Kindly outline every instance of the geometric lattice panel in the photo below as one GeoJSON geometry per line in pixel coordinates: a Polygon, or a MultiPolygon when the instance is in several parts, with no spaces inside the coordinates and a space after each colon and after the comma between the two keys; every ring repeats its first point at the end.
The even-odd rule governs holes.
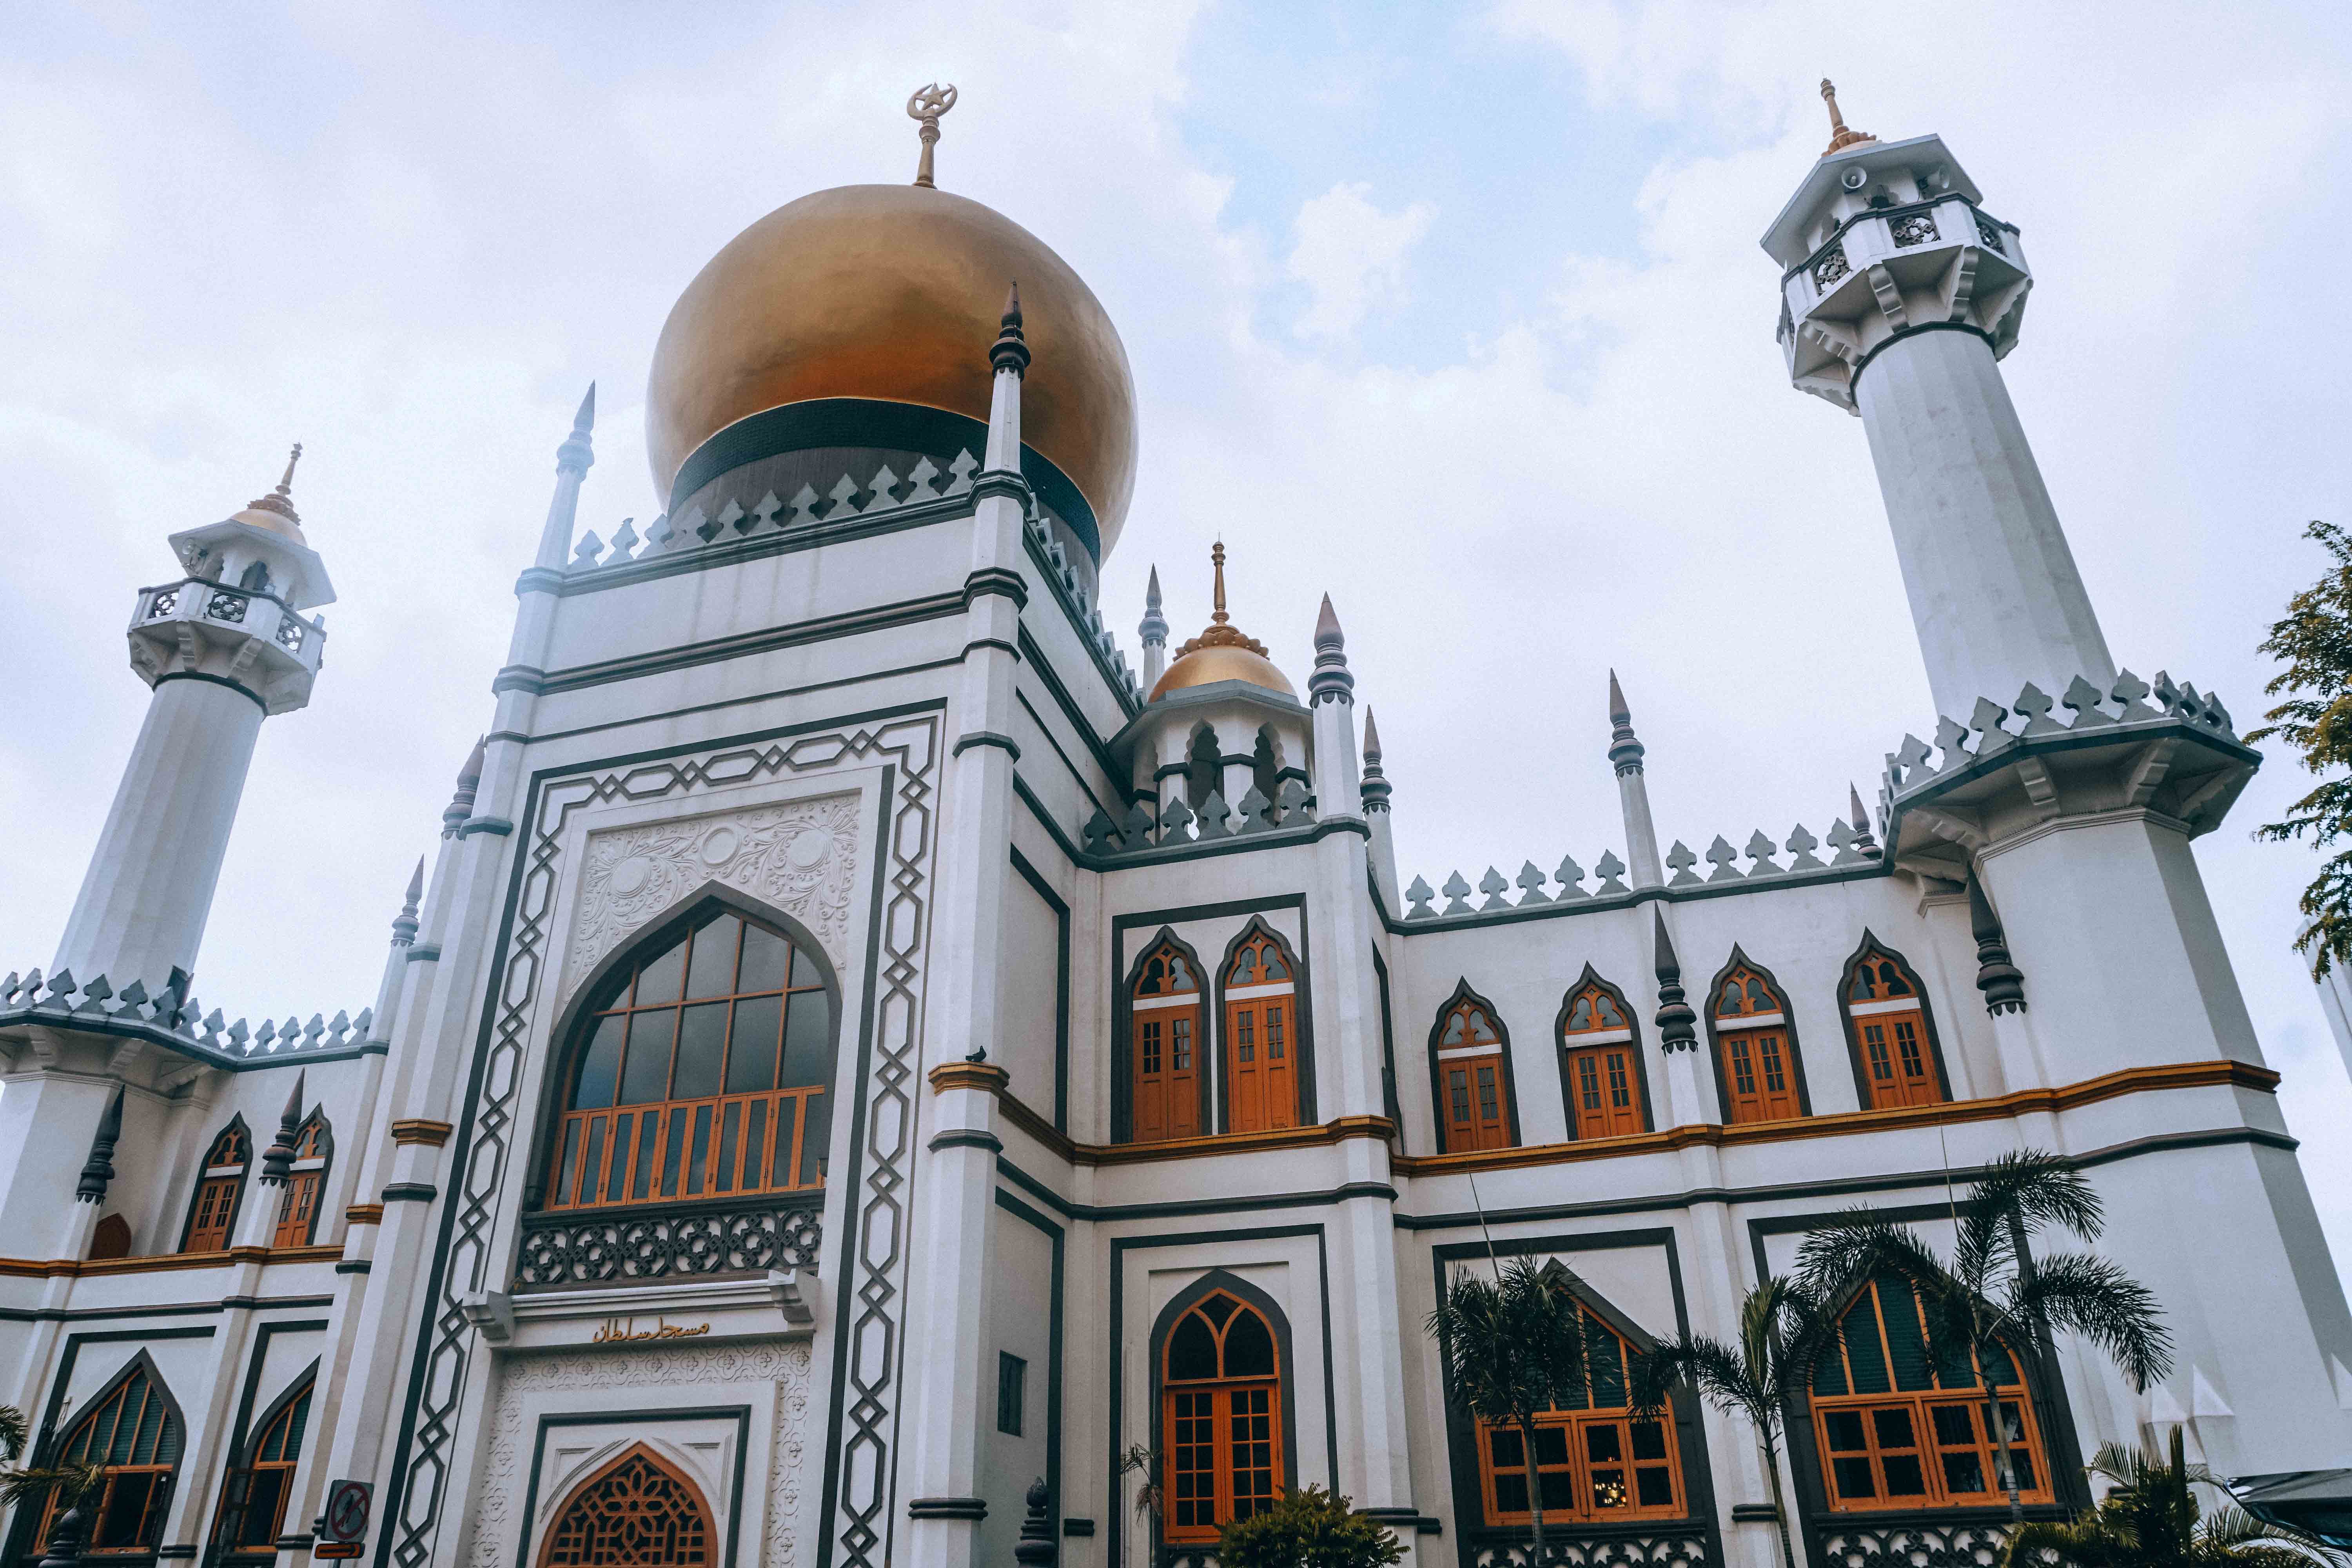
{"type": "Polygon", "coordinates": [[[707,1505],[692,1483],[640,1447],[583,1484],[572,1494],[557,1520],[541,1560],[545,1568],[669,1568],[673,1565],[709,1568],[713,1530],[707,1505]]]}

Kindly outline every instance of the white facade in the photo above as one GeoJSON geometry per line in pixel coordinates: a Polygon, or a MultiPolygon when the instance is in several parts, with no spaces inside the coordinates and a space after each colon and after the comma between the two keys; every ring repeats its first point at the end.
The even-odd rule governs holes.
{"type": "MultiPolygon", "coordinates": [[[[2145,1394],[2063,1338],[2029,1380],[2060,1508],[2084,1454],[2183,1424],[2215,1470],[2237,1476],[2352,1466],[2352,1324],[2189,845],[2218,824],[2257,762],[2211,698],[2115,669],[1999,374],[2031,278],[1939,142],[1925,137],[1825,157],[1766,243],[1786,271],[1783,335],[1797,382],[1862,416],[1944,722],[1895,753],[1874,821],[1661,855],[1622,697],[1611,732],[1630,863],[1399,889],[1376,737],[1362,740],[1337,619],[1321,626],[1306,700],[1241,679],[1178,686],[1148,703],[1020,468],[1022,355],[997,351],[989,427],[904,482],[845,447],[833,504],[737,496],[705,471],[691,529],[574,541],[593,401],[560,452],[557,491],[486,732],[394,934],[381,993],[357,1017],[232,1027],[184,993],[244,766],[263,714],[307,699],[318,659],[273,640],[244,661],[196,564],[171,606],[142,594],[133,661],[153,681],[159,647],[211,679],[162,682],[56,963],[0,985],[0,1387],[52,1455],[128,1375],[167,1395],[178,1449],[137,1559],[307,1562],[334,1480],[373,1487],[364,1554],[379,1565],[541,1563],[583,1494],[635,1453],[699,1502],[702,1554],[613,1559],[866,1568],[1004,1562],[1036,1477],[1072,1568],[1209,1556],[1137,1500],[1120,1454],[1168,1447],[1167,1336],[1191,1303],[1222,1290],[1274,1326],[1279,1482],[1331,1486],[1395,1529],[1419,1564],[1508,1562],[1527,1531],[1488,1520],[1471,1431],[1450,1409],[1423,1322],[1444,1269],[1496,1248],[1562,1261],[1628,1342],[1734,1331],[1738,1298],[1825,1215],[1861,1201],[1936,1220],[1948,1178],[2021,1146],[2074,1158],[2108,1204],[2105,1247],[2164,1302],[2179,1368],[2145,1394]],[[743,918],[795,943],[833,1022],[821,1182],[652,1202],[561,1202],[593,1018],[673,931],[743,918]],[[1933,1089],[1895,1107],[1875,1092],[1853,966],[1875,953],[1909,976],[1933,1089]],[[1740,1122],[1718,988],[1742,963],[1770,985],[1794,1109],[1740,1122]],[[1569,1004],[1592,980],[1615,996],[1634,1101],[1618,1131],[1580,1121],[1569,1004]],[[272,1412],[311,1388],[277,1536],[246,1557],[229,1548],[272,1412]],[[1465,1056],[1501,1068],[1499,1146],[1460,1148],[1443,1067],[1465,1056]],[[1192,1068],[1147,1066],[1139,1019],[1195,1016],[1192,1068]],[[1146,995],[1153,954],[1185,954],[1200,992],[1146,995]],[[1447,1046],[1440,1033],[1459,1003],[1478,1006],[1500,1045],[1447,1046]],[[1700,1016],[1685,1044],[1660,1015],[1678,985],[1700,1016]],[[310,1177],[317,1218],[291,1234],[284,1197],[310,1177]],[[2025,1005],[1993,1010],[2003,942],[2025,1005]],[[207,1181],[237,1200],[209,1244],[207,1181]],[[1235,968],[1253,942],[1284,967],[1235,968]]],[[[1553,1529],[1612,1563],[1771,1563],[1770,1493],[1748,1430],[1694,1404],[1675,1411],[1674,1505],[1633,1523],[1563,1516],[1553,1529]]],[[[1905,1531],[1958,1549],[1999,1526],[1999,1508],[1834,1509],[1810,1435],[1785,1459],[1793,1533],[1814,1563],[1884,1561],[1905,1531]]],[[[325,599],[308,546],[276,569],[287,616],[325,599]]],[[[1168,663],[1156,602],[1145,628],[1151,685],[1168,663]]],[[[37,1556],[34,1521],[14,1521],[5,1550],[37,1556]]]]}

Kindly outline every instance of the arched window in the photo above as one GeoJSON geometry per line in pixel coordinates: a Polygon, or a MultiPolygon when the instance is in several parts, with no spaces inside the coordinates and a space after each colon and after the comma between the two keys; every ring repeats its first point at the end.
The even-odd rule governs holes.
{"type": "Polygon", "coordinates": [[[250,1155],[250,1137],[240,1117],[236,1119],[217,1135],[206,1152],[180,1250],[184,1252],[207,1252],[224,1250],[230,1243],[250,1155]]]}
{"type": "Polygon", "coordinates": [[[1226,1290],[1213,1290],[1186,1310],[1170,1329],[1161,1347],[1162,1415],[1161,1450],[1166,1469],[1166,1534],[1171,1542],[1213,1541],[1227,1520],[1245,1518],[1272,1506],[1285,1487],[1281,1355],[1274,1328],[1259,1310],[1226,1290]]]}
{"type": "Polygon", "coordinates": [[[702,1567],[716,1562],[714,1524],[708,1503],[692,1480],[641,1443],[633,1447],[580,1485],[560,1509],[538,1561],[541,1568],[590,1565],[638,1568],[702,1567]]]}
{"type": "Polygon", "coordinates": [[[578,1024],[557,1129],[547,1207],[651,1203],[821,1187],[827,1160],[835,1045],[834,1002],[819,961],[779,931],[730,911],[707,915],[613,974],[578,1024]]]}
{"type": "Polygon", "coordinates": [[[295,1471],[299,1463],[313,1392],[313,1380],[307,1377],[265,1415],[257,1435],[246,1446],[243,1463],[231,1470],[225,1489],[215,1540],[227,1561],[275,1562],[277,1538],[282,1533],[295,1471]]]}
{"type": "Polygon", "coordinates": [[[1848,1022],[1862,1102],[1868,1110],[1941,1103],[1948,1098],[1920,986],[1901,960],[1866,936],[1846,973],[1842,997],[1848,1022]]]}
{"type": "Polygon", "coordinates": [[[278,1213],[271,1245],[279,1247],[308,1246],[314,1240],[319,1206],[331,1151],[331,1132],[322,1111],[314,1111],[298,1131],[294,1161],[278,1213]]]}
{"type": "Polygon", "coordinates": [[[1223,978],[1224,1064],[1229,1130],[1236,1133],[1297,1127],[1299,1120],[1296,978],[1292,960],[1274,933],[1255,921],[1230,952],[1223,978]]]}
{"type": "MultiPolygon", "coordinates": [[[[151,1552],[157,1546],[183,1442],[181,1419],[143,1352],[111,1385],[100,1393],[68,1430],[55,1462],[69,1466],[96,1466],[103,1471],[101,1485],[83,1504],[93,1523],[84,1549],[90,1553],[151,1552]]],[[[47,1542],[58,1510],[54,1491],[45,1508],[34,1542],[47,1542]]]]}
{"type": "Polygon", "coordinates": [[[1130,1043],[1131,1138],[1137,1142],[1154,1142],[1200,1135],[1203,1085],[1200,1053],[1205,996],[1203,979],[1193,958],[1171,936],[1163,936],[1139,966],[1130,998],[1130,1043]]]}
{"type": "Polygon", "coordinates": [[[1441,1013],[1430,1041],[1441,1153],[1507,1148],[1516,1144],[1516,1120],[1507,1043],[1488,1003],[1469,991],[1465,982],[1458,984],[1454,997],[1441,1013]]]}
{"type": "MultiPolygon", "coordinates": [[[[1548,1523],[1557,1519],[1596,1523],[1683,1516],[1687,1512],[1675,1435],[1671,1417],[1634,1420],[1627,1405],[1629,1342],[1589,1308],[1582,1306],[1584,1373],[1582,1395],[1535,1416],[1536,1467],[1542,1507],[1548,1523]]],[[[1486,1521],[1491,1526],[1522,1525],[1531,1521],[1525,1437],[1516,1423],[1480,1423],[1478,1454],[1486,1521]]]]}
{"type": "MultiPolygon", "coordinates": [[[[2006,1500],[1996,1436],[1989,1427],[1982,1390],[1968,1360],[1937,1367],[1929,1354],[1919,1302],[1908,1285],[1898,1279],[1884,1277],[1868,1286],[1843,1321],[1840,1353],[1818,1365],[1812,1393],[1813,1430],[1831,1509],[1842,1511],[1890,1508],[1988,1507],[2006,1500]]],[[[2047,1451],[2015,1361],[2004,1351],[1991,1370],[2023,1503],[2053,1501],[2047,1451]]]]}
{"type": "Polygon", "coordinates": [[[1187,753],[1186,804],[1194,810],[1200,809],[1212,791],[1222,791],[1222,755],[1214,731],[1204,723],[1192,736],[1187,753]]]}
{"type": "Polygon", "coordinates": [[[1252,785],[1270,804],[1278,800],[1281,788],[1283,762],[1279,742],[1271,727],[1264,727],[1256,734],[1253,759],[1252,785]]]}
{"type": "Polygon", "coordinates": [[[1804,1114],[1790,1029],[1781,998],[1768,976],[1744,961],[1735,950],[1734,960],[1716,983],[1708,1010],[1717,1046],[1717,1070],[1727,1121],[1740,1124],[1791,1119],[1804,1114]]]}
{"type": "Polygon", "coordinates": [[[1588,970],[1567,996],[1559,1023],[1562,1078],[1571,1135],[1578,1140],[1637,1133],[1646,1131],[1647,1118],[1636,1033],[1621,994],[1588,970]]]}

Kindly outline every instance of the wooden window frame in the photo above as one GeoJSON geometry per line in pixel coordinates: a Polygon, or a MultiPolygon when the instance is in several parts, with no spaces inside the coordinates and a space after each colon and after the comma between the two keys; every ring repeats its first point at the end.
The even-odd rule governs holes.
{"type": "MultiPolygon", "coordinates": [[[[116,1413],[107,1430],[107,1450],[118,1446],[124,1412],[131,1415],[133,1455],[144,1446],[138,1433],[151,1409],[157,1415],[152,1448],[159,1456],[168,1447],[170,1458],[100,1465],[105,1478],[87,1510],[90,1524],[82,1553],[89,1560],[153,1556],[159,1545],[184,1451],[185,1427],[180,1413],[152,1359],[142,1350],[73,1417],[48,1463],[88,1463],[100,1418],[111,1409],[116,1413]],[[128,1543],[100,1544],[112,1520],[120,1486],[125,1477],[144,1478],[146,1488],[137,1525],[128,1543]],[[135,1410],[129,1403],[134,1391],[141,1396],[135,1410]]],[[[36,1553],[47,1540],[59,1510],[54,1491],[43,1505],[27,1551],[36,1553]]]]}
{"type": "Polygon", "coordinates": [[[1265,1465],[1248,1467],[1270,1476],[1266,1489],[1255,1494],[1268,1507],[1281,1497],[1287,1483],[1289,1456],[1285,1383],[1287,1375],[1287,1344],[1276,1317],[1237,1291],[1222,1286],[1200,1291],[1168,1317],[1155,1346],[1155,1369],[1159,1389],[1158,1422],[1166,1501],[1161,1515],[1163,1539],[1171,1543],[1214,1542],[1223,1523],[1235,1516],[1234,1425],[1239,1418],[1262,1422],[1265,1465]],[[1219,1359],[1218,1377],[1179,1380],[1171,1374],[1170,1363],[1178,1328],[1196,1314],[1206,1323],[1219,1359]],[[1233,1330],[1244,1313],[1259,1321],[1272,1347],[1273,1371],[1265,1375],[1225,1375],[1223,1358],[1233,1330]],[[1179,1522],[1181,1475],[1199,1472],[1178,1469],[1189,1452],[1204,1445],[1187,1427],[1197,1421],[1207,1423],[1210,1522],[1179,1522]],[[1221,1300],[1234,1303],[1221,1321],[1211,1315],[1209,1305],[1221,1300]]]}
{"type": "Polygon", "coordinates": [[[1126,994],[1128,1026],[1126,1033],[1127,1142],[1156,1142],[1201,1136],[1205,1130],[1205,1109],[1208,1101],[1207,1020],[1210,976],[1191,949],[1165,931],[1144,950],[1129,980],[1126,994]],[[1155,962],[1181,961],[1196,978],[1192,989],[1145,995],[1143,991],[1155,962]],[[1145,1100],[1156,1086],[1164,1101],[1160,1126],[1148,1132],[1143,1125],[1145,1100]],[[1189,1027],[1191,1066],[1179,1068],[1179,1036],[1189,1027]],[[1155,1047],[1160,1066],[1148,1083],[1145,1068],[1155,1047]]]}
{"type": "MultiPolygon", "coordinates": [[[[1955,1095],[1926,985],[1905,958],[1867,931],[1840,974],[1838,996],[1860,1108],[1867,1110],[1950,1103],[1955,1095]],[[1890,965],[1907,992],[1859,999],[1854,996],[1865,965],[1890,965]],[[1907,1020],[1927,1071],[1922,1079],[1900,1072],[1900,1027],[1907,1020]],[[1873,1047],[1879,1042],[1884,1044],[1891,1076],[1882,1079],[1875,1069],[1873,1047]],[[1883,1043],[1869,1038],[1874,1028],[1883,1033],[1883,1043]]],[[[1873,976],[1873,984],[1884,984],[1883,978],[1873,976]]]]}
{"type": "Polygon", "coordinates": [[[297,1131],[295,1158],[280,1201],[270,1246],[277,1247],[309,1246],[314,1241],[332,1157],[332,1131],[321,1109],[312,1111],[297,1131]]]}
{"type": "Polygon", "coordinates": [[[302,1444],[309,1438],[309,1405],[315,1393],[315,1375],[308,1374],[287,1391],[264,1415],[253,1437],[243,1447],[243,1463],[233,1466],[226,1478],[214,1531],[214,1545],[221,1562],[274,1563],[302,1452],[302,1444]],[[255,1478],[266,1471],[279,1475],[264,1541],[240,1542],[233,1538],[250,1534],[244,1528],[248,1517],[255,1478]],[[269,1458],[270,1444],[283,1429],[292,1439],[281,1447],[277,1458],[269,1458]],[[303,1420],[303,1431],[294,1435],[290,1429],[298,1414],[303,1420]]]}
{"type": "Polygon", "coordinates": [[[555,1090],[544,1147],[543,1210],[572,1213],[815,1194],[824,1191],[841,1027],[840,998],[828,964],[814,942],[781,920],[725,901],[705,905],[633,944],[583,994],[589,1001],[568,1020],[563,1070],[553,1076],[555,1090]],[[790,1008],[800,996],[822,996],[827,1016],[824,1082],[736,1090],[725,1087],[738,1009],[743,1003],[779,998],[776,1077],[780,1079],[790,1044],[790,1008]],[[574,1108],[572,1103],[600,1026],[606,1018],[623,1018],[624,1040],[635,1017],[665,1014],[672,1017],[663,1098],[621,1103],[629,1060],[626,1044],[614,1060],[613,1098],[605,1105],[574,1108]],[[725,1009],[714,1093],[675,1098],[677,1039],[688,1010],[707,1005],[725,1009]],[[704,932],[732,918],[740,928],[725,990],[688,997],[695,946],[704,932]],[[790,952],[782,985],[751,992],[737,990],[750,927],[782,942],[790,952]],[[676,997],[638,1000],[635,993],[642,973],[683,948],[676,997]],[[790,1119],[787,1180],[776,1181],[778,1132],[790,1119]]]}
{"type": "MultiPolygon", "coordinates": [[[[1927,1355],[1925,1312],[1915,1293],[1905,1292],[1918,1338],[1898,1350],[1885,1328],[1888,1308],[1880,1280],[1873,1280],[1841,1321],[1838,1350],[1809,1394],[1811,1431],[1825,1507],[1837,1514],[2006,1506],[2007,1493],[1998,1473],[1999,1447],[1985,1425],[1986,1390],[1977,1382],[1944,1387],[1939,1371],[1928,1361],[1929,1386],[1906,1389],[1898,1386],[1904,1357],[1927,1355]],[[1866,1309],[1873,1336],[1872,1361],[1889,1386],[1884,1391],[1853,1392],[1859,1379],[1850,1335],[1866,1309]],[[1974,1451],[1985,1488],[1959,1492],[1949,1482],[1945,1456],[1974,1451]],[[1868,1500],[1847,1501],[1838,1478],[1839,1461],[1866,1465],[1876,1487],[1868,1500]],[[1885,1489],[1888,1456],[1916,1458],[1924,1489],[1893,1494],[1885,1489]],[[1936,1412],[1967,1409],[1970,1444],[1955,1441],[1937,1424],[1936,1412]],[[1849,1413],[1854,1414],[1864,1445],[1832,1447],[1832,1422],[1849,1413]],[[1910,1445],[1889,1441],[1880,1415],[1907,1412],[1910,1445]],[[1822,1393],[1821,1384],[1832,1368],[1846,1393],[1822,1393]]],[[[2048,1505],[2056,1501],[2049,1449],[2026,1379],[2025,1363],[2012,1346],[2003,1346],[2011,1377],[2000,1383],[1994,1394],[2003,1411],[2014,1416],[2012,1448],[2032,1467],[2032,1485],[2019,1489],[2022,1506],[2048,1505]]]]}
{"type": "Polygon", "coordinates": [[[1428,1038],[1433,1118],[1440,1152],[1448,1153],[1517,1147],[1521,1142],[1518,1100],[1509,1031],[1490,1002],[1468,987],[1465,977],[1438,1012],[1428,1038]],[[1454,1018],[1474,1011],[1483,1016],[1496,1037],[1493,1047],[1475,1045],[1449,1048],[1444,1040],[1454,1018]],[[1475,1114],[1479,1089],[1475,1070],[1492,1063],[1498,1113],[1491,1129],[1480,1126],[1483,1119],[1475,1114]],[[1457,1071],[1463,1078],[1461,1088],[1474,1112],[1468,1123],[1470,1138],[1458,1138],[1452,1110],[1453,1077],[1457,1071]]]}
{"type": "Polygon", "coordinates": [[[177,1252],[189,1253],[224,1251],[233,1242],[247,1181],[253,1173],[254,1142],[240,1114],[230,1119],[206,1145],[186,1215],[177,1252]],[[225,1159],[225,1147],[235,1138],[243,1158],[234,1162],[225,1159]],[[218,1205],[226,1203],[226,1216],[220,1214],[218,1205]],[[217,1239],[217,1246],[197,1245],[217,1239]]]}
{"type": "Polygon", "coordinates": [[[1279,1131],[1307,1124],[1307,1033],[1305,1019],[1306,987],[1302,970],[1289,943],[1260,918],[1254,918],[1227,948],[1217,973],[1216,991],[1219,1033],[1221,1131],[1231,1132],[1279,1131]],[[1238,986],[1234,979],[1246,953],[1270,952],[1278,956],[1288,977],[1279,982],[1251,982],[1238,986]],[[1243,1068],[1262,1086],[1261,1110],[1247,1119],[1242,1114],[1243,1068]],[[1279,1036],[1270,1023],[1258,1038],[1264,1018],[1279,1018],[1279,1036]],[[1244,1120],[1264,1121],[1262,1126],[1244,1126],[1244,1120]],[[1278,1073],[1271,1065],[1276,1059],[1284,1063],[1278,1073]]]}
{"type": "Polygon", "coordinates": [[[1800,1119],[1812,1115],[1802,1050],[1788,990],[1768,968],[1750,960],[1738,945],[1700,997],[1722,1117],[1726,1125],[1744,1125],[1800,1119]],[[1793,1109],[1785,1115],[1743,1115],[1741,1101],[1748,1097],[1738,1089],[1735,1047],[1746,1045],[1756,1075],[1758,1110],[1770,1110],[1772,1091],[1764,1072],[1766,1037],[1778,1040],[1787,1085],[1783,1091],[1793,1109]],[[1775,1011],[1718,1014],[1725,984],[1743,974],[1778,1005],[1775,1011]]]}
{"type": "Polygon", "coordinates": [[[633,1444],[575,1484],[548,1518],[549,1523],[532,1560],[538,1568],[557,1568],[583,1560],[569,1552],[559,1557],[563,1533],[576,1513],[593,1507],[592,1490],[631,1464],[642,1462],[678,1488],[699,1517],[702,1542],[701,1563],[713,1568],[724,1556],[724,1543],[716,1528],[716,1517],[702,1489],[684,1471],[649,1446],[641,1442],[633,1444]]]}
{"type": "Polygon", "coordinates": [[[1639,1016],[1620,987],[1605,980],[1589,964],[1563,994],[1554,1027],[1566,1135],[1571,1141],[1638,1134],[1654,1129],[1639,1016]],[[1616,1011],[1622,1023],[1575,1028],[1579,1003],[1589,996],[1599,996],[1616,1011]],[[1627,1104],[1612,1105],[1612,1057],[1626,1079],[1627,1104]],[[1589,1112],[1584,1103],[1587,1067],[1604,1102],[1589,1112]]]}
{"type": "MultiPolygon", "coordinates": [[[[1543,1411],[1536,1415],[1538,1475],[1568,1475],[1572,1501],[1565,1507],[1544,1506],[1547,1528],[1558,1522],[1602,1527],[1619,1523],[1689,1518],[1690,1505],[1676,1415],[1670,1405],[1647,1421],[1635,1422],[1630,1405],[1618,1404],[1543,1411]],[[1592,1473],[1608,1463],[1591,1454],[1593,1429],[1614,1429],[1615,1468],[1622,1469],[1628,1500],[1624,1506],[1601,1507],[1592,1473]],[[1671,1496],[1664,1504],[1639,1503],[1641,1470],[1665,1467],[1671,1496]],[[1633,1429],[1636,1425],[1654,1430],[1664,1451],[1656,1457],[1637,1456],[1633,1429]],[[1547,1462],[1547,1433],[1564,1432],[1559,1463],[1547,1462]]],[[[1502,1485],[1527,1485],[1523,1450],[1507,1462],[1498,1462],[1494,1450],[1497,1440],[1515,1447],[1525,1440],[1516,1423],[1480,1420],[1470,1424],[1483,1521],[1487,1527],[1507,1528],[1531,1524],[1531,1510],[1507,1510],[1499,1495],[1502,1485]]],[[[1628,1336],[1587,1303],[1580,1306],[1588,1365],[1595,1347],[1605,1342],[1615,1355],[1614,1387],[1624,1389],[1637,1349],[1628,1336]]],[[[1588,1378],[1587,1395],[1591,1396],[1599,1379],[1588,1378]]]]}

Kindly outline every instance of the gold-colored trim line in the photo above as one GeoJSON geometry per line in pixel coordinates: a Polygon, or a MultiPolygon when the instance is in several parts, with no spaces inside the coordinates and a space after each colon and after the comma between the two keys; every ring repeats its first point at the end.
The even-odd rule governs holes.
{"type": "Polygon", "coordinates": [[[0,1258],[0,1276],[40,1278],[78,1277],[211,1268],[249,1262],[268,1265],[338,1261],[344,1249],[338,1244],[285,1247],[239,1247],[219,1251],[173,1254],[110,1259],[58,1259],[42,1260],[0,1258]]]}
{"type": "Polygon", "coordinates": [[[394,1142],[400,1144],[415,1144],[438,1148],[446,1144],[454,1131],[452,1123],[423,1119],[411,1119],[393,1121],[390,1131],[394,1142]]]}

